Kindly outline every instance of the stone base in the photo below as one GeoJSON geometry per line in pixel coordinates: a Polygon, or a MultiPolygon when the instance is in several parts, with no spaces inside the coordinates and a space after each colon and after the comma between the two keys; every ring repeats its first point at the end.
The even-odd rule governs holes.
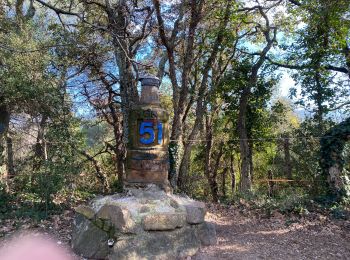
{"type": "Polygon", "coordinates": [[[204,203],[167,193],[154,185],[149,185],[144,189],[129,189],[126,195],[115,195],[98,198],[92,201],[89,206],[79,206],[76,210],[76,216],[73,224],[72,247],[75,252],[83,257],[95,259],[174,259],[195,255],[201,245],[210,245],[216,243],[216,234],[214,225],[204,221],[206,211],[204,203]]]}

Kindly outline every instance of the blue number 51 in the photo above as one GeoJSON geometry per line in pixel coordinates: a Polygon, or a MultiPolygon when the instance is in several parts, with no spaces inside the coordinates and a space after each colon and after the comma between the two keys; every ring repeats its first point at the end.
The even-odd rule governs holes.
{"type": "MultiPolygon", "coordinates": [[[[154,130],[152,122],[141,122],[140,128],[139,132],[141,136],[142,136],[148,133],[150,137],[146,138],[142,137],[140,138],[140,142],[143,144],[151,144],[154,142],[155,138],[154,130]]],[[[158,123],[157,125],[158,131],[158,144],[160,144],[162,143],[163,135],[162,123],[158,123]]]]}

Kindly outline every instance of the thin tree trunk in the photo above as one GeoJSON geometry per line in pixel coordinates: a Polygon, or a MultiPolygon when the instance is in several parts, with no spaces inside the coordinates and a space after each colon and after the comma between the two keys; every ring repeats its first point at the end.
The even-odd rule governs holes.
{"type": "Polygon", "coordinates": [[[285,161],[284,165],[284,169],[285,175],[288,179],[292,179],[292,167],[291,163],[290,150],[289,135],[285,135],[284,142],[283,140],[284,156],[284,161],[285,161]]]}
{"type": "MultiPolygon", "coordinates": [[[[323,88],[321,82],[321,76],[319,72],[316,72],[315,75],[316,91],[315,96],[317,109],[316,114],[315,116],[318,123],[318,127],[319,135],[324,133],[324,124],[323,119],[324,115],[323,98],[324,100],[323,88]]],[[[319,66],[321,65],[318,65],[316,69],[317,70],[319,70],[319,66]]]]}
{"type": "Polygon", "coordinates": [[[229,168],[225,167],[222,173],[222,195],[225,199],[226,195],[226,177],[228,169],[229,168]]]}
{"type": "Polygon", "coordinates": [[[118,116],[118,112],[113,101],[114,94],[113,93],[112,87],[107,83],[109,82],[104,82],[106,87],[109,92],[109,96],[108,105],[111,115],[112,119],[111,125],[112,124],[115,141],[115,145],[114,149],[113,149],[115,153],[117,158],[116,163],[116,168],[118,179],[118,181],[122,186],[124,181],[125,169],[126,147],[123,141],[123,135],[121,118],[122,117],[118,116]]]}
{"type": "Polygon", "coordinates": [[[246,115],[248,102],[248,98],[250,94],[250,87],[245,87],[241,95],[239,105],[239,111],[237,127],[238,132],[240,140],[241,167],[240,190],[241,192],[245,192],[250,191],[251,187],[250,165],[250,161],[249,156],[250,155],[249,148],[247,131],[246,124],[246,115]]]}
{"type": "Polygon", "coordinates": [[[48,117],[44,114],[42,117],[40,122],[38,126],[38,130],[36,142],[34,149],[34,152],[36,160],[34,162],[33,167],[33,171],[37,170],[39,169],[41,165],[43,160],[45,160],[44,147],[43,148],[44,134],[45,128],[48,117]]]}
{"type": "Polygon", "coordinates": [[[214,202],[218,202],[218,191],[217,174],[221,158],[223,154],[223,144],[219,145],[220,149],[217,156],[214,161],[216,162],[213,166],[212,162],[212,158],[213,138],[213,130],[212,119],[207,116],[206,117],[206,126],[205,130],[206,134],[205,161],[205,176],[207,177],[212,197],[212,201],[214,202]]]}
{"type": "MultiPolygon", "coordinates": [[[[7,133],[9,127],[10,115],[8,110],[7,109],[6,105],[1,105],[0,103],[0,168],[5,165],[6,165],[5,156],[5,144],[7,133]]],[[[2,100],[0,97],[0,101],[2,100]]]]}
{"type": "Polygon", "coordinates": [[[254,173],[253,158],[253,143],[252,139],[249,143],[249,167],[250,173],[251,183],[253,183],[254,179],[254,173]]]}
{"type": "Polygon", "coordinates": [[[7,157],[7,169],[8,173],[7,177],[10,178],[14,177],[15,176],[14,163],[14,158],[13,147],[12,138],[9,136],[8,135],[6,139],[7,157]]]}
{"type": "Polygon", "coordinates": [[[218,194],[219,189],[218,188],[218,184],[216,179],[216,175],[212,175],[209,180],[210,188],[212,197],[212,201],[215,203],[217,203],[219,201],[218,194]]]}
{"type": "Polygon", "coordinates": [[[219,187],[217,181],[217,176],[220,163],[224,151],[223,146],[224,146],[222,142],[219,146],[220,148],[217,156],[215,159],[215,163],[213,168],[212,166],[212,171],[210,177],[210,184],[212,192],[213,202],[218,202],[218,197],[219,187]]]}
{"type": "Polygon", "coordinates": [[[136,81],[133,74],[133,67],[132,60],[134,56],[131,50],[129,39],[126,30],[129,21],[127,11],[128,10],[126,1],[124,0],[119,1],[117,5],[112,6],[109,0],[105,1],[110,27],[110,33],[114,48],[114,52],[117,65],[118,66],[121,103],[121,108],[123,116],[123,142],[128,143],[128,118],[130,109],[134,107],[138,102],[139,98],[136,81]]]}
{"type": "Polygon", "coordinates": [[[273,197],[274,193],[274,182],[272,181],[273,179],[273,175],[272,170],[268,170],[268,193],[269,197],[273,197]]]}
{"type": "Polygon", "coordinates": [[[211,167],[212,147],[212,143],[213,145],[212,138],[213,138],[212,127],[210,120],[210,116],[206,115],[205,119],[205,126],[206,124],[205,131],[206,143],[205,150],[205,154],[204,163],[205,163],[204,167],[204,171],[205,175],[207,178],[214,202],[215,202],[215,194],[212,193],[216,191],[212,188],[211,167]]]}
{"type": "Polygon", "coordinates": [[[234,156],[235,155],[231,154],[230,159],[230,169],[231,183],[231,187],[232,197],[235,193],[236,180],[235,176],[234,161],[234,156]]]}

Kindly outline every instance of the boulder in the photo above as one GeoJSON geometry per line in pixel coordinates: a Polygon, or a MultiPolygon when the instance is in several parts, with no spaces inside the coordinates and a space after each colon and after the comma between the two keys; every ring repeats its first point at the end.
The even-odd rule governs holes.
{"type": "Polygon", "coordinates": [[[96,224],[106,231],[111,231],[109,230],[113,229],[118,232],[125,233],[134,233],[136,228],[136,226],[133,220],[132,220],[130,212],[126,209],[116,205],[111,204],[107,204],[107,205],[102,206],[96,215],[96,224]]]}
{"type": "Polygon", "coordinates": [[[143,232],[133,237],[129,237],[119,238],[115,244],[111,253],[110,259],[117,260],[134,260],[145,259],[160,260],[177,259],[189,256],[193,256],[198,251],[200,244],[194,227],[188,226],[170,231],[161,231],[143,232]]]}
{"type": "Polygon", "coordinates": [[[199,224],[204,222],[204,220],[206,212],[205,204],[202,202],[198,202],[196,201],[189,204],[185,205],[187,215],[186,219],[189,224],[199,224]]]}
{"type": "Polygon", "coordinates": [[[156,214],[151,214],[147,215],[143,218],[142,223],[144,230],[148,231],[155,230],[173,230],[179,227],[183,227],[185,225],[186,221],[186,216],[185,214],[177,213],[160,213],[156,214]]]}
{"type": "Polygon", "coordinates": [[[199,239],[200,239],[201,245],[206,246],[213,245],[217,244],[217,238],[215,226],[213,223],[207,222],[201,223],[203,224],[198,225],[198,229],[197,231],[199,239]]]}
{"type": "Polygon", "coordinates": [[[94,219],[95,213],[95,211],[90,207],[85,205],[81,205],[79,206],[74,209],[76,213],[78,213],[82,215],[88,219],[90,220],[94,219]]]}
{"type": "Polygon", "coordinates": [[[75,218],[73,224],[71,246],[74,252],[87,258],[102,259],[106,258],[109,252],[108,247],[107,241],[108,241],[108,234],[99,228],[84,216],[78,213],[75,218]]]}

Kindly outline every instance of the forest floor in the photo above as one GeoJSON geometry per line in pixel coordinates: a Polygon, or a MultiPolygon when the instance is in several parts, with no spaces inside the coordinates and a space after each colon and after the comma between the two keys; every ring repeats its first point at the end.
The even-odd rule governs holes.
{"type": "Polygon", "coordinates": [[[202,248],[199,253],[193,259],[197,260],[232,259],[350,259],[350,221],[343,219],[335,219],[330,216],[319,213],[309,213],[305,216],[293,215],[286,216],[281,214],[276,211],[271,216],[267,217],[257,211],[246,209],[240,209],[215,205],[211,207],[206,219],[216,224],[218,245],[202,248]]]}
{"type": "MultiPolygon", "coordinates": [[[[267,216],[259,211],[241,207],[214,205],[210,204],[206,220],[216,224],[218,241],[217,245],[202,248],[192,260],[229,259],[350,259],[350,219],[336,219],[326,214],[312,212],[303,216],[297,215],[283,215],[276,211],[267,216]]],[[[70,210],[66,210],[62,214],[51,216],[49,220],[34,222],[29,219],[14,219],[0,220],[0,247],[8,245],[11,237],[17,234],[35,233],[49,235],[56,244],[61,247],[69,247],[71,224],[74,213],[70,210]]]]}

